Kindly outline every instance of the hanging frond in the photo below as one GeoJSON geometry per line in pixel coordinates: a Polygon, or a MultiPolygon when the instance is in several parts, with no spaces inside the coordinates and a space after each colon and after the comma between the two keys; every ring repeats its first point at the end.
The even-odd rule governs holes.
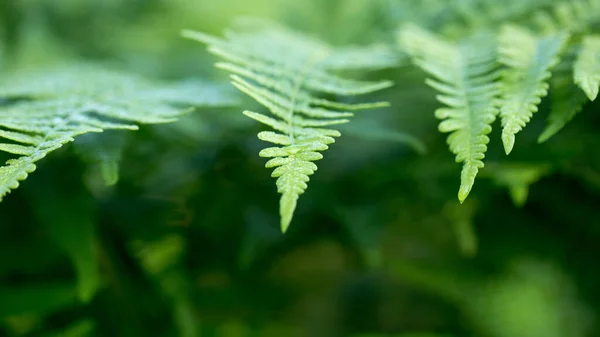
{"type": "Polygon", "coordinates": [[[594,101],[598,95],[600,84],[600,35],[584,37],[581,48],[574,66],[574,81],[586,94],[591,101],[594,101]]]}
{"type": "Polygon", "coordinates": [[[431,75],[434,79],[427,79],[426,83],[441,93],[437,98],[448,107],[440,108],[435,112],[436,117],[443,120],[438,127],[441,132],[449,132],[448,143],[451,150],[456,156],[456,161],[463,163],[458,199],[463,202],[471,190],[478,172],[484,165],[483,161],[489,140],[488,135],[491,131],[491,126],[497,115],[499,88],[497,84],[499,75],[496,59],[496,48],[494,36],[484,34],[455,43],[451,43],[413,25],[406,25],[399,31],[399,43],[414,59],[415,64],[431,75]]]}
{"type": "Polygon", "coordinates": [[[550,71],[559,61],[559,55],[567,40],[567,34],[559,34],[543,37],[539,37],[525,29],[517,26],[507,25],[502,28],[499,40],[499,59],[507,68],[503,73],[502,81],[501,117],[503,130],[502,139],[506,153],[510,153],[514,146],[516,134],[523,129],[537,110],[542,98],[547,95],[549,86],[548,79],[552,76],[550,71]]]}
{"type": "Polygon", "coordinates": [[[545,142],[557,133],[581,111],[587,99],[586,95],[576,86],[570,73],[555,74],[551,80],[551,102],[550,113],[547,118],[546,126],[538,138],[539,143],[545,142]]]}
{"type": "MultiPolygon", "coordinates": [[[[183,36],[207,44],[209,51],[222,58],[225,62],[217,63],[217,67],[232,73],[233,85],[267,108],[271,115],[244,110],[245,115],[270,127],[276,131],[263,131],[258,134],[258,139],[278,145],[261,150],[259,156],[271,159],[266,163],[266,168],[275,168],[271,176],[277,178],[278,192],[282,194],[280,202],[281,229],[284,233],[289,227],[299,196],[305,192],[309,178],[318,168],[313,162],[323,158],[322,154],[341,132],[327,127],[348,122],[353,113],[348,111],[387,106],[387,103],[360,104],[333,101],[322,97],[327,95],[342,96],[352,96],[370,93],[391,86],[390,81],[370,82],[349,80],[332,74],[331,69],[350,68],[361,68],[359,63],[352,59],[358,52],[341,52],[321,42],[274,24],[246,20],[241,23],[240,32],[226,32],[225,40],[195,31],[184,31],[183,36]]],[[[364,62],[364,68],[378,68],[371,62],[364,62]]],[[[386,57],[380,66],[389,66],[386,57]]]]}
{"type": "MultiPolygon", "coordinates": [[[[3,98],[7,103],[0,106],[0,137],[3,141],[0,145],[0,151],[12,154],[15,158],[8,160],[5,166],[0,167],[0,200],[11,190],[17,188],[20,181],[26,179],[27,175],[35,170],[35,162],[82,134],[112,129],[137,130],[137,123],[146,124],[174,122],[187,110],[180,106],[193,106],[219,104],[215,97],[204,102],[194,95],[187,97],[181,94],[175,95],[167,86],[155,84],[133,75],[129,75],[92,66],[78,66],[74,65],[47,71],[24,71],[13,74],[0,82],[0,102],[3,98]]],[[[226,103],[231,97],[223,96],[220,104],[226,103]]]]}
{"type": "Polygon", "coordinates": [[[76,153],[83,159],[99,169],[99,172],[103,179],[106,187],[116,185],[119,179],[119,164],[122,159],[123,153],[126,143],[126,136],[129,134],[116,130],[112,130],[101,133],[90,133],[80,136],[74,144],[76,153]]]}
{"type": "Polygon", "coordinates": [[[454,201],[448,201],[443,208],[442,212],[447,220],[450,224],[461,253],[464,257],[471,258],[477,254],[478,250],[479,242],[476,230],[475,218],[478,206],[477,199],[472,199],[462,204],[459,204],[454,201]]]}
{"type": "Polygon", "coordinates": [[[485,176],[492,179],[497,185],[507,188],[511,198],[515,206],[520,207],[524,206],[527,201],[530,186],[552,172],[552,166],[547,163],[510,163],[506,164],[495,164],[489,165],[489,170],[487,170],[485,176]]]}

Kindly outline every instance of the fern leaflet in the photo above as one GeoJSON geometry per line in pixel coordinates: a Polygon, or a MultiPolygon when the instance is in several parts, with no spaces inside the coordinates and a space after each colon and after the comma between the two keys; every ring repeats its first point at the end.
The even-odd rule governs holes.
{"type": "Polygon", "coordinates": [[[580,112],[587,98],[583,91],[579,90],[573,81],[572,77],[567,74],[557,74],[552,77],[551,82],[551,109],[547,119],[547,124],[545,128],[538,138],[539,143],[545,142],[557,133],[580,112]]]}
{"type": "Polygon", "coordinates": [[[506,187],[515,206],[520,207],[524,206],[527,201],[530,186],[551,172],[552,168],[548,163],[507,163],[505,164],[493,164],[489,166],[486,176],[492,179],[497,185],[506,187]]]}
{"type": "Polygon", "coordinates": [[[579,34],[587,31],[600,21],[600,0],[568,0],[564,1],[556,1],[549,10],[542,10],[535,13],[526,21],[532,23],[537,29],[548,33],[553,33],[563,31],[567,31],[572,34],[579,34]]]}
{"type": "Polygon", "coordinates": [[[508,69],[504,71],[502,81],[501,117],[503,129],[502,134],[502,139],[507,155],[512,151],[515,141],[515,135],[524,128],[538,108],[541,98],[547,95],[549,86],[547,82],[551,75],[550,71],[559,61],[558,56],[567,40],[567,34],[560,34],[543,37],[538,37],[523,28],[509,25],[503,27],[500,36],[499,48],[500,60],[508,69]]]}
{"type": "Polygon", "coordinates": [[[498,25],[508,21],[515,22],[533,12],[539,11],[555,0],[539,0],[535,1],[519,0],[505,0],[500,2],[496,0],[473,0],[457,2],[450,11],[455,10],[457,18],[444,27],[444,32],[450,33],[454,36],[464,36],[485,28],[490,29],[495,29],[498,25]]]}
{"type": "MultiPolygon", "coordinates": [[[[318,97],[324,94],[351,96],[370,93],[391,86],[390,81],[372,82],[348,80],[332,74],[330,70],[348,67],[354,69],[361,68],[352,58],[358,50],[337,51],[324,43],[273,24],[243,21],[244,33],[228,32],[223,39],[192,31],[184,31],[183,36],[208,44],[209,51],[225,60],[216,66],[230,72],[233,85],[263,105],[271,112],[271,116],[251,111],[244,111],[245,115],[272,128],[277,132],[263,131],[258,134],[258,139],[278,145],[263,149],[259,155],[270,159],[266,164],[266,168],[275,168],[271,176],[277,179],[276,185],[281,197],[280,204],[281,230],[285,232],[290,224],[300,195],[305,192],[309,178],[317,169],[314,161],[322,159],[322,154],[341,132],[327,127],[348,122],[353,113],[348,111],[387,106],[384,102],[367,104],[342,103],[318,97]]],[[[365,62],[363,68],[378,68],[371,62],[365,62]]],[[[381,66],[389,66],[388,58],[382,57],[381,66]]]]}
{"type": "Polygon", "coordinates": [[[594,101],[598,95],[600,84],[600,36],[596,35],[597,36],[587,36],[583,39],[582,46],[574,66],[574,81],[586,94],[591,101],[594,101]]]}
{"type": "Polygon", "coordinates": [[[485,34],[463,40],[458,43],[451,43],[413,25],[406,25],[400,31],[399,38],[401,46],[414,58],[416,64],[436,79],[427,79],[426,83],[441,93],[437,98],[448,107],[436,109],[435,116],[443,120],[438,127],[441,132],[449,132],[448,143],[451,150],[456,156],[456,161],[463,163],[460,188],[457,196],[461,202],[465,200],[472,188],[477,173],[484,165],[483,161],[489,140],[488,135],[491,131],[491,125],[499,112],[497,108],[499,91],[497,81],[499,74],[496,61],[496,48],[493,37],[485,34]]]}
{"type": "MultiPolygon", "coordinates": [[[[59,68],[49,71],[24,71],[14,74],[0,83],[0,98],[14,103],[0,105],[0,137],[5,141],[0,144],[0,150],[17,156],[0,168],[0,200],[11,190],[17,188],[20,181],[26,179],[27,175],[35,170],[35,162],[82,134],[112,129],[137,130],[137,123],[166,123],[174,121],[186,111],[176,105],[204,105],[219,104],[217,99],[203,101],[197,97],[174,94],[170,88],[152,83],[138,77],[96,67],[83,65],[59,68]]],[[[229,97],[224,97],[220,104],[226,103],[229,97]]]]}

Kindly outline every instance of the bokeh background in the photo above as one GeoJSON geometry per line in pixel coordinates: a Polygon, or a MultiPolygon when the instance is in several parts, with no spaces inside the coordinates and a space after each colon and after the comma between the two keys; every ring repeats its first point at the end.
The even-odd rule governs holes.
{"type": "Polygon", "coordinates": [[[300,203],[290,230],[284,235],[279,232],[278,201],[275,184],[258,153],[263,145],[255,136],[263,127],[241,115],[243,108],[260,108],[228,87],[226,74],[213,69],[214,59],[199,44],[180,38],[180,29],[195,29],[219,36],[239,16],[267,17],[336,45],[380,43],[394,45],[394,30],[408,19],[433,29],[466,23],[462,8],[478,1],[326,0],[0,0],[0,63],[2,71],[84,60],[105,63],[155,79],[178,81],[198,79],[224,84],[222,89],[240,97],[239,103],[229,107],[201,109],[173,124],[145,127],[134,133],[111,132],[82,138],[40,162],[35,173],[0,204],[0,336],[82,336],[359,337],[579,337],[600,335],[596,320],[600,311],[600,144],[598,103],[588,105],[570,125],[545,144],[535,144],[549,109],[545,102],[509,158],[503,154],[499,134],[493,132],[487,162],[469,199],[461,206],[456,199],[460,170],[437,128],[435,93],[423,84],[424,74],[410,65],[398,51],[398,66],[367,75],[373,78],[394,80],[395,86],[372,97],[390,101],[392,107],[360,113],[326,154],[300,203]],[[106,188],[96,163],[85,156],[85,144],[95,137],[108,144],[125,144],[120,163],[119,183],[106,188]]]}

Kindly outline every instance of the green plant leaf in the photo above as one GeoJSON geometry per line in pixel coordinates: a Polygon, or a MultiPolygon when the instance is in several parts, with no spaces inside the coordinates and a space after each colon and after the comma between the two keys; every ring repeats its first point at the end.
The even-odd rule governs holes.
{"type": "MultiPolygon", "coordinates": [[[[366,94],[389,87],[390,81],[368,82],[349,80],[332,74],[330,70],[344,68],[360,68],[355,57],[359,54],[363,60],[364,52],[343,50],[339,51],[317,40],[271,23],[244,20],[240,22],[240,32],[228,32],[224,40],[200,32],[183,31],[185,37],[207,44],[210,52],[225,60],[216,66],[232,74],[233,85],[268,109],[271,115],[245,110],[244,115],[272,128],[278,132],[264,131],[258,134],[259,139],[280,146],[267,148],[261,151],[259,156],[271,159],[266,163],[266,168],[275,168],[271,176],[277,179],[277,189],[281,196],[280,205],[281,229],[284,233],[290,225],[300,195],[305,192],[309,178],[318,168],[313,162],[323,158],[322,154],[341,134],[336,129],[324,128],[340,124],[347,123],[352,114],[349,110],[359,110],[387,106],[387,103],[360,104],[341,103],[318,97],[327,94],[350,96],[366,94]]],[[[390,62],[365,62],[362,68],[388,67],[390,62]]]]}
{"type": "Polygon", "coordinates": [[[119,164],[126,141],[124,132],[117,130],[106,131],[101,134],[95,133],[91,133],[83,135],[77,138],[74,143],[77,153],[82,157],[93,164],[99,166],[101,174],[106,186],[113,186],[119,181],[119,164]]]}
{"type": "Polygon", "coordinates": [[[91,336],[96,326],[95,322],[91,320],[87,319],[85,320],[78,321],[68,326],[61,331],[44,335],[46,337],[84,337],[91,336]]]}
{"type": "Polygon", "coordinates": [[[475,229],[475,217],[477,209],[477,203],[471,200],[459,205],[456,201],[447,203],[444,208],[443,212],[450,223],[457,240],[458,246],[462,255],[469,258],[474,257],[478,251],[478,238],[475,229]]]}
{"type": "Polygon", "coordinates": [[[600,36],[597,35],[593,36],[588,36],[584,37],[581,48],[574,66],[574,81],[586,94],[591,101],[594,101],[598,95],[600,84],[600,36]]]}
{"type": "Polygon", "coordinates": [[[550,113],[547,118],[547,124],[538,138],[539,143],[545,142],[565,127],[582,109],[584,105],[588,100],[584,92],[578,89],[571,76],[561,74],[553,76],[550,82],[551,98],[551,104],[550,113]]]}
{"type": "Polygon", "coordinates": [[[515,141],[515,135],[524,128],[537,110],[542,98],[547,95],[549,86],[548,81],[551,76],[550,70],[559,62],[559,55],[567,40],[567,35],[563,33],[544,37],[539,37],[525,29],[517,26],[508,25],[503,27],[500,36],[499,48],[500,60],[507,68],[503,74],[502,83],[501,118],[503,130],[502,139],[507,155],[512,151],[515,141]]]}
{"type": "Polygon", "coordinates": [[[512,164],[500,164],[490,165],[489,169],[486,175],[490,177],[496,184],[507,188],[514,204],[518,207],[524,206],[527,200],[530,186],[545,176],[551,173],[551,165],[546,163],[536,164],[526,164],[514,163],[512,164]]]}
{"type": "MultiPolygon", "coordinates": [[[[138,124],[168,123],[174,121],[187,111],[177,105],[197,106],[203,103],[196,95],[176,95],[164,85],[151,82],[137,76],[88,65],[72,65],[50,70],[39,70],[23,71],[4,78],[0,84],[0,98],[17,101],[15,103],[0,105],[0,137],[7,143],[0,143],[0,151],[17,155],[0,168],[0,200],[11,190],[17,188],[20,181],[26,179],[27,175],[36,170],[35,162],[82,134],[112,129],[138,130],[138,124]]],[[[212,105],[216,99],[214,97],[206,101],[207,105],[212,105]]]]}
{"type": "Polygon", "coordinates": [[[537,11],[531,14],[523,20],[529,23],[539,31],[552,34],[565,31],[574,34],[579,34],[587,32],[591,28],[600,21],[600,0],[561,0],[557,1],[552,1],[552,7],[537,11]]]}
{"type": "Polygon", "coordinates": [[[443,120],[439,125],[439,131],[451,133],[447,140],[451,151],[456,155],[456,162],[463,163],[458,199],[463,202],[471,191],[477,173],[484,165],[483,161],[489,140],[488,135],[491,131],[491,125],[494,121],[498,112],[497,106],[498,102],[499,88],[497,84],[498,74],[496,60],[496,48],[493,36],[485,34],[466,39],[456,43],[449,42],[414,25],[404,25],[399,32],[399,43],[414,59],[414,63],[434,78],[427,79],[426,83],[441,93],[436,98],[448,107],[436,109],[435,116],[443,120]]]}
{"type": "Polygon", "coordinates": [[[28,314],[47,314],[57,310],[77,303],[77,298],[74,283],[43,283],[41,284],[31,284],[7,287],[0,287],[0,317],[28,314]]]}
{"type": "Polygon", "coordinates": [[[97,255],[97,246],[94,221],[88,207],[79,199],[72,199],[67,202],[72,207],[70,212],[66,212],[57,204],[46,200],[38,205],[38,213],[49,237],[54,241],[69,258],[75,270],[77,279],[77,293],[79,300],[85,303],[90,301],[98,290],[101,284],[99,265],[97,255]]]}

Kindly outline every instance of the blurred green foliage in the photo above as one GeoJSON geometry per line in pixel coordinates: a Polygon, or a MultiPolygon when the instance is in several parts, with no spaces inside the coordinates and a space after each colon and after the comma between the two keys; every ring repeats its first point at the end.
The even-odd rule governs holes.
{"type": "MultiPolygon", "coordinates": [[[[390,101],[392,107],[360,113],[321,163],[286,235],[279,233],[278,195],[258,153],[263,145],[255,136],[263,128],[240,113],[255,104],[241,97],[236,107],[202,108],[173,124],[148,126],[122,137],[117,130],[98,138],[117,145],[118,181],[113,163],[80,154],[102,151],[95,139],[81,138],[40,162],[36,172],[0,204],[0,336],[165,336],[280,337],[284,336],[417,337],[580,337],[600,335],[597,319],[600,308],[600,219],[600,174],[598,101],[586,104],[576,118],[554,137],[539,146],[537,140],[551,107],[546,102],[523,132],[510,157],[506,157],[499,141],[490,142],[486,165],[469,199],[461,206],[455,196],[460,167],[455,164],[432,113],[438,106],[434,91],[424,85],[424,73],[410,65],[399,50],[399,66],[369,74],[367,79],[392,79],[396,86],[374,95],[373,99],[390,101]]],[[[187,83],[192,79],[225,84],[226,75],[213,69],[214,58],[196,44],[180,37],[180,29],[194,29],[219,36],[239,16],[267,17],[336,45],[386,43],[393,47],[395,28],[409,19],[452,37],[513,18],[520,20],[549,1],[424,0],[0,0],[0,53],[3,71],[25,66],[45,66],[77,60],[96,61],[159,80],[187,83]]],[[[501,139],[496,129],[489,138],[501,139]]]]}

